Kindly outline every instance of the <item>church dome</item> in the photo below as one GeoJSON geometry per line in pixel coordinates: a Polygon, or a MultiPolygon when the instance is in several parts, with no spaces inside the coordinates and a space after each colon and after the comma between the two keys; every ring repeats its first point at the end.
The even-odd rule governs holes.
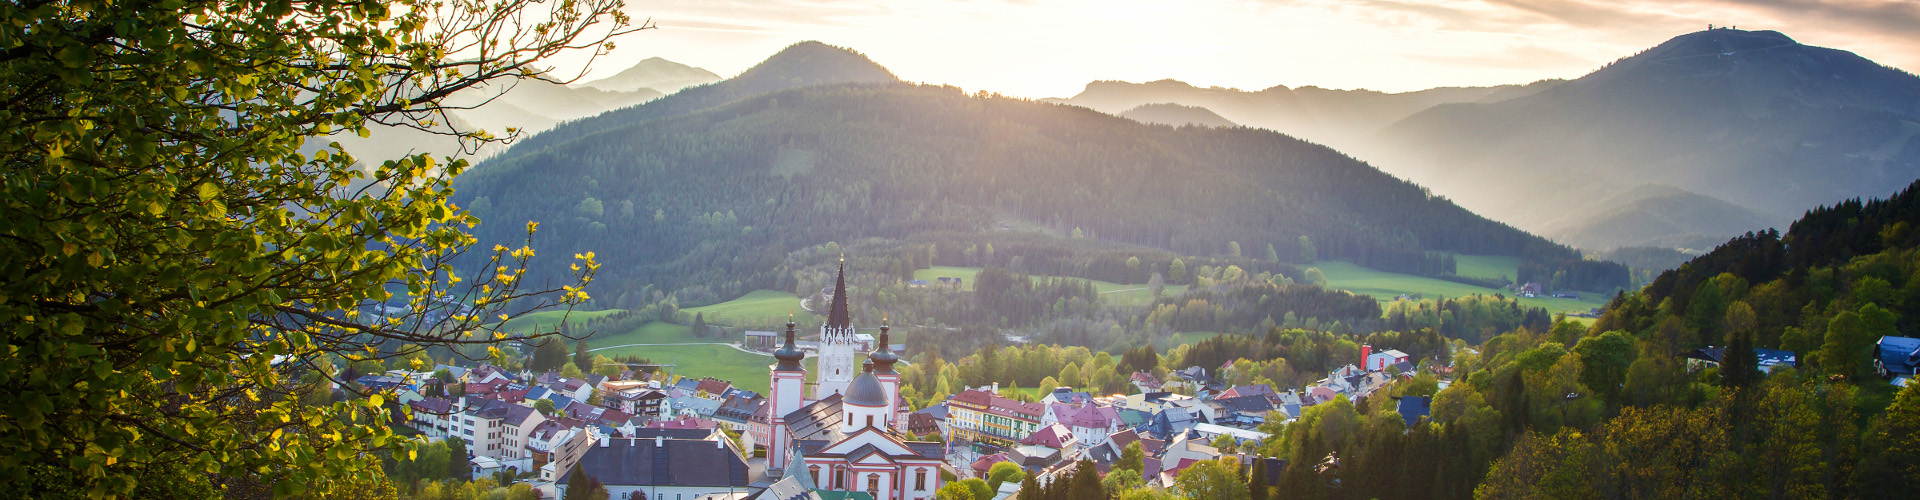
{"type": "Polygon", "coordinates": [[[843,399],[843,404],[871,407],[882,407],[887,406],[889,400],[882,385],[872,372],[863,372],[852,381],[843,399]]]}

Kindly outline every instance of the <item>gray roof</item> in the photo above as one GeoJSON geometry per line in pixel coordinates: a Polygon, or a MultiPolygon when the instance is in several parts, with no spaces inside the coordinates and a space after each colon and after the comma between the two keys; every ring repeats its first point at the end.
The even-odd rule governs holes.
{"type": "Polygon", "coordinates": [[[597,443],[589,447],[576,466],[605,485],[614,486],[651,486],[744,487],[750,484],[749,469],[745,459],[734,449],[718,441],[667,439],[657,446],[655,439],[610,439],[609,445],[603,448],[597,443]]]}
{"type": "Polygon", "coordinates": [[[863,372],[852,381],[848,389],[844,402],[851,405],[870,407],[881,407],[887,405],[888,399],[884,389],[872,372],[863,372]]]}
{"type": "Polygon", "coordinates": [[[785,416],[788,427],[796,440],[823,440],[836,441],[844,437],[838,430],[840,422],[843,417],[840,405],[841,395],[834,394],[805,406],[785,416]]]}

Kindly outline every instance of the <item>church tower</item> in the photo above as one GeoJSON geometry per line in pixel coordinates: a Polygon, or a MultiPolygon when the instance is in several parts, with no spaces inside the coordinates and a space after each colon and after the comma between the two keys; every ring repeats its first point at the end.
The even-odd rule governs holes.
{"type": "Polygon", "coordinates": [[[843,256],[840,266],[826,323],[822,325],[816,367],[817,384],[812,398],[816,400],[835,394],[844,395],[853,379],[860,374],[856,359],[860,350],[850,319],[843,256]]]}
{"type": "Polygon", "coordinates": [[[880,384],[887,399],[886,416],[894,431],[906,432],[908,404],[900,400],[900,374],[893,368],[899,357],[891,351],[889,336],[890,326],[883,320],[877,342],[869,358],[875,377],[880,384]]]}
{"type": "Polygon", "coordinates": [[[805,355],[795,344],[795,324],[790,317],[786,327],[784,345],[772,354],[779,361],[771,369],[771,380],[769,398],[770,439],[767,456],[769,470],[784,470],[791,459],[792,438],[787,428],[786,416],[802,407],[805,371],[801,363],[805,355]]]}

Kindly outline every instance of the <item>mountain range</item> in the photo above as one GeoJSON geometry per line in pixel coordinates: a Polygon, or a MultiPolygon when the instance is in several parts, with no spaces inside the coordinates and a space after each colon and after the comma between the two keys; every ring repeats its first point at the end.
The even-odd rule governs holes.
{"type": "MultiPolygon", "coordinates": [[[[602,295],[694,288],[725,288],[724,296],[758,288],[786,289],[786,278],[772,271],[793,248],[868,238],[911,239],[934,231],[984,238],[1008,225],[1070,229],[1075,236],[1163,252],[1237,259],[1274,250],[1275,260],[1337,259],[1385,270],[1440,276],[1453,273],[1452,253],[1522,257],[1521,278],[1556,279],[1565,288],[1603,290],[1625,285],[1625,267],[1584,260],[1575,251],[1480,216],[1327,147],[1261,129],[1149,125],[1067,105],[962,93],[957,87],[901,84],[887,69],[850,50],[810,42],[794,45],[734,78],[559,126],[528,139],[456,178],[456,201],[488,221],[543,221],[535,246],[564,254],[595,251],[603,262],[602,295]]],[[[482,224],[478,231],[483,246],[520,240],[520,224],[482,224]]],[[[1077,259],[1078,255],[1033,253],[1027,265],[1077,259]]],[[[1257,258],[1235,262],[1264,266],[1257,258]]]]}
{"type": "Polygon", "coordinates": [[[1535,95],[1498,102],[1447,104],[1419,112],[1378,133],[1368,156],[1387,168],[1427,185],[1477,211],[1540,232],[1569,227],[1577,239],[1626,246],[1655,244],[1662,238],[1696,233],[1723,238],[1739,232],[1780,225],[1810,208],[1851,198],[1880,195],[1889,186],[1905,185],[1920,172],[1920,78],[1844,51],[1803,45],[1777,32],[1716,29],[1682,36],[1535,95]],[[1689,196],[1639,196],[1647,184],[1661,185],[1656,191],[1687,192],[1689,196]],[[1582,204],[1589,220],[1560,223],[1582,204]],[[1692,221],[1676,225],[1672,212],[1691,212],[1692,221]]]}
{"type": "Polygon", "coordinates": [[[1217,88],[1203,89],[1170,80],[1146,83],[1096,82],[1065,102],[1115,114],[1151,102],[1203,107],[1242,125],[1268,128],[1333,146],[1396,175],[1418,182],[1476,212],[1580,248],[1660,247],[1699,252],[1739,233],[1781,225],[1810,207],[1876,194],[1920,176],[1920,78],[1844,51],[1803,45],[1778,32],[1716,29],[1683,35],[1573,80],[1481,88],[1447,88],[1397,94],[1279,87],[1253,92],[1217,88]]]}

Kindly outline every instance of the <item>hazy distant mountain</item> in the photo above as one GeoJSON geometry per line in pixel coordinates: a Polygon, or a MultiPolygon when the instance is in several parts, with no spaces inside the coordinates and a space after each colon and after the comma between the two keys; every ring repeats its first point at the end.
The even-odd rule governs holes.
{"type": "Polygon", "coordinates": [[[1232,127],[1234,123],[1205,108],[1166,103],[1141,105],[1117,115],[1143,123],[1177,126],[1196,125],[1214,127],[1232,127]]]}
{"type": "Polygon", "coordinates": [[[794,44],[737,76],[713,84],[691,87],[641,106],[627,108],[561,125],[555,128],[556,133],[534,136],[514,151],[536,151],[539,146],[643,120],[680,115],[699,111],[751,96],[799,87],[841,83],[897,82],[897,78],[888,70],[859,53],[813,41],[794,44]]]}
{"type": "Polygon", "coordinates": [[[627,91],[610,91],[587,87],[575,87],[533,79],[507,80],[509,81],[460,93],[448,99],[450,103],[474,108],[453,111],[469,122],[497,135],[503,135],[508,127],[519,128],[525,136],[548,129],[561,122],[593,116],[607,111],[636,105],[661,97],[661,92],[650,89],[627,91]]]}
{"type": "Polygon", "coordinates": [[[1333,90],[1310,86],[1294,89],[1278,86],[1255,92],[1215,87],[1199,88],[1173,79],[1138,84],[1114,81],[1098,81],[1091,83],[1079,94],[1069,99],[1052,99],[1048,101],[1077,105],[1112,114],[1118,114],[1145,104],[1170,103],[1207,109],[1234,123],[1273,130],[1346,150],[1360,145],[1377,130],[1419,111],[1441,104],[1464,102],[1489,102],[1527,95],[1552,87],[1558,81],[1546,81],[1524,86],[1517,85],[1465,88],[1438,88],[1406,93],[1385,93],[1367,90],[1333,90]]]}
{"type": "Polygon", "coordinates": [[[1669,186],[1649,184],[1635,187],[1582,205],[1576,200],[1565,203],[1545,203],[1550,211],[1563,214],[1562,218],[1545,221],[1539,233],[1564,244],[1591,249],[1607,249],[1619,247],[1658,247],[1680,249],[1697,252],[1707,250],[1725,242],[1728,236],[1771,226],[1775,222],[1764,213],[1715,198],[1669,186]]]}
{"type": "Polygon", "coordinates": [[[1309,236],[1319,257],[1346,260],[1381,269],[1436,275],[1452,272],[1451,253],[1523,256],[1522,275],[1565,276],[1566,288],[1604,289],[1626,283],[1624,266],[1584,261],[1570,249],[1481,217],[1329,148],[1261,129],[1150,126],[1072,106],[967,95],[952,87],[917,86],[894,82],[891,73],[852,51],[807,42],[789,48],[736,78],[687,90],[646,104],[560,125],[486,161],[456,180],[458,201],[491,222],[478,228],[483,247],[524,237],[521,221],[543,221],[534,246],[562,255],[592,250],[600,257],[604,295],[694,287],[740,293],[758,287],[787,288],[774,268],[794,249],[832,241],[991,233],[1000,220],[1083,231],[1092,239],[1165,249],[1190,255],[1224,255],[1229,241],[1258,255],[1272,244],[1286,261],[1296,259],[1300,236],[1309,236]]]}
{"type": "Polygon", "coordinates": [[[1843,51],[1802,45],[1777,32],[1718,29],[1684,35],[1543,92],[1500,102],[1443,105],[1418,113],[1383,131],[1366,157],[1388,170],[1425,184],[1479,213],[1551,235],[1557,226],[1589,248],[1644,244],[1703,231],[1718,239],[1784,222],[1808,208],[1849,198],[1880,195],[1920,174],[1920,78],[1843,51]],[[1606,200],[1611,194],[1648,183],[1668,185],[1688,193],[1606,200]],[[1700,214],[1655,213],[1676,210],[1704,212],[1700,214]],[[1747,210],[1704,200],[1707,196],[1747,210]]]}
{"type": "Polygon", "coordinates": [[[664,94],[671,94],[683,88],[696,85],[702,85],[722,80],[720,76],[701,68],[689,66],[657,57],[644,60],[625,70],[612,76],[576,85],[576,87],[587,87],[612,91],[633,91],[641,89],[647,89],[664,94]]]}

